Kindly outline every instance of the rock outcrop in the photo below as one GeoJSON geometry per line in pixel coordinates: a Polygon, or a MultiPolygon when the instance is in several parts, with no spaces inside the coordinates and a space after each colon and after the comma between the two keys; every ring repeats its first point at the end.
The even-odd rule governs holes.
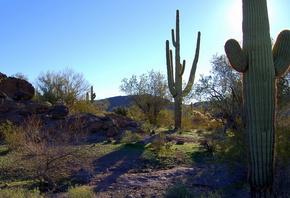
{"type": "Polygon", "coordinates": [[[1,73],[0,74],[0,92],[1,98],[7,98],[15,100],[27,100],[32,99],[35,93],[35,90],[31,83],[25,80],[13,77],[7,77],[5,74],[1,73]]]}
{"type": "Polygon", "coordinates": [[[103,117],[90,114],[70,115],[68,106],[60,105],[50,106],[49,104],[30,100],[34,95],[34,87],[28,82],[24,80],[6,76],[0,72],[0,125],[7,122],[7,119],[14,124],[20,126],[27,118],[36,116],[42,121],[44,130],[53,130],[56,132],[60,130],[62,123],[74,124],[78,122],[83,125],[83,130],[93,133],[103,132],[106,137],[116,137],[126,130],[137,132],[143,132],[143,131],[139,124],[130,118],[124,116],[111,113],[108,114],[103,117]]]}

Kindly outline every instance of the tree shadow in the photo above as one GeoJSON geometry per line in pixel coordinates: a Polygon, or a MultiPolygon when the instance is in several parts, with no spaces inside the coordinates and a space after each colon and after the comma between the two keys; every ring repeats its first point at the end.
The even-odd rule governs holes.
{"type": "Polygon", "coordinates": [[[145,149],[145,145],[136,143],[136,144],[122,146],[119,150],[110,153],[101,157],[97,160],[94,162],[95,170],[94,169],[95,175],[104,175],[104,178],[103,178],[95,184],[97,186],[94,190],[95,192],[99,192],[106,189],[114,183],[116,183],[117,179],[122,175],[129,172],[129,170],[131,170],[137,165],[138,161],[145,149]]]}

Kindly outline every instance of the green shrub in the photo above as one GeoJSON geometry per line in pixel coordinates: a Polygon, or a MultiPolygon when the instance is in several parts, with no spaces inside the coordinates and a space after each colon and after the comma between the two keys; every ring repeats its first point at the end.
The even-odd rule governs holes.
{"type": "Polygon", "coordinates": [[[182,181],[178,180],[176,184],[169,187],[166,192],[165,198],[189,198],[196,197],[192,191],[188,189],[188,188],[182,181]]]}
{"type": "Polygon", "coordinates": [[[85,113],[89,113],[96,114],[97,112],[97,111],[92,103],[88,101],[82,100],[84,101],[79,101],[75,102],[71,108],[71,111],[75,114],[85,113]]]}
{"type": "Polygon", "coordinates": [[[68,198],[91,198],[95,197],[95,195],[93,189],[89,188],[85,186],[78,186],[74,187],[70,187],[68,190],[68,198]]]}
{"type": "Polygon", "coordinates": [[[157,152],[160,152],[167,149],[168,148],[170,148],[166,146],[167,144],[165,134],[162,132],[155,136],[154,140],[151,143],[149,147],[153,150],[157,152]]]}
{"type": "Polygon", "coordinates": [[[128,109],[126,107],[120,106],[118,107],[116,107],[112,109],[115,114],[124,115],[122,116],[127,116],[128,114],[128,109]]]}
{"type": "Polygon", "coordinates": [[[158,116],[156,121],[157,125],[161,127],[172,128],[174,127],[174,112],[173,110],[169,110],[165,109],[166,110],[161,110],[158,116]]]}
{"type": "Polygon", "coordinates": [[[8,188],[6,189],[2,189],[0,192],[0,197],[3,198],[43,198],[42,194],[41,196],[39,190],[35,189],[31,191],[27,190],[28,189],[18,188],[8,188]]]}
{"type": "Polygon", "coordinates": [[[22,132],[22,127],[14,125],[13,123],[8,120],[0,126],[0,133],[3,135],[5,144],[8,146],[9,150],[14,150],[20,147],[23,143],[25,138],[23,133],[22,132]]]}
{"type": "Polygon", "coordinates": [[[232,132],[228,132],[222,138],[217,141],[216,140],[216,144],[217,150],[216,148],[216,153],[220,158],[222,160],[228,163],[232,166],[239,166],[242,168],[246,167],[247,161],[247,153],[245,137],[245,132],[242,126],[241,128],[237,129],[232,132]]]}
{"type": "Polygon", "coordinates": [[[132,131],[125,131],[122,136],[121,143],[126,144],[133,144],[140,140],[141,139],[141,135],[137,133],[133,133],[132,131]]]}
{"type": "MultiPolygon", "coordinates": [[[[290,162],[289,156],[290,154],[290,149],[289,145],[290,137],[290,124],[288,120],[287,122],[287,117],[278,117],[281,119],[277,120],[276,131],[276,150],[277,160],[282,164],[289,164],[290,162]]],[[[289,120],[289,117],[288,118],[289,120]]]]}
{"type": "Polygon", "coordinates": [[[154,125],[148,122],[144,122],[146,123],[143,123],[141,127],[142,127],[143,130],[149,133],[155,131],[156,131],[157,127],[154,125]]]}

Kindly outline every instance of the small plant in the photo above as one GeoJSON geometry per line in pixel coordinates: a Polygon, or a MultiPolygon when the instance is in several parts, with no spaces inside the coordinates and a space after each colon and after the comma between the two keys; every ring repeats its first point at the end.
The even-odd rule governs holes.
{"type": "Polygon", "coordinates": [[[69,187],[68,192],[68,198],[91,198],[95,197],[95,193],[94,193],[93,189],[89,188],[85,186],[77,186],[75,187],[69,187]]]}
{"type": "Polygon", "coordinates": [[[14,125],[11,121],[7,120],[5,124],[4,122],[0,127],[0,135],[1,133],[4,137],[3,138],[6,145],[7,143],[9,150],[15,150],[20,147],[24,140],[24,136],[22,132],[21,133],[22,128],[19,126],[14,125]]]}
{"type": "Polygon", "coordinates": [[[125,131],[122,137],[121,142],[122,143],[126,145],[130,144],[134,144],[135,143],[141,139],[141,135],[137,133],[133,133],[132,131],[125,131]]]}
{"type": "Polygon", "coordinates": [[[73,114],[88,113],[96,114],[98,113],[94,106],[91,102],[83,100],[81,101],[79,101],[75,102],[71,108],[71,112],[73,112],[73,114]]]}
{"type": "Polygon", "coordinates": [[[188,188],[182,181],[178,180],[176,184],[171,186],[168,188],[166,193],[165,198],[189,198],[196,197],[192,191],[188,189],[188,188]]]}
{"type": "Polygon", "coordinates": [[[33,190],[29,190],[22,188],[9,188],[5,189],[2,189],[0,192],[0,197],[5,198],[37,198],[43,198],[43,196],[41,196],[39,190],[35,189],[33,190]]]}
{"type": "Polygon", "coordinates": [[[170,148],[165,145],[167,145],[166,142],[165,134],[163,133],[158,133],[160,134],[156,135],[154,139],[151,143],[149,147],[153,150],[157,152],[159,152],[168,148],[170,148]]]}
{"type": "Polygon", "coordinates": [[[118,106],[120,107],[116,107],[112,109],[115,114],[124,115],[122,116],[127,116],[128,114],[128,109],[127,108],[123,106],[118,106]]]}
{"type": "Polygon", "coordinates": [[[155,132],[157,128],[156,126],[148,122],[146,122],[142,124],[142,129],[147,132],[152,133],[150,132],[155,132]]]}

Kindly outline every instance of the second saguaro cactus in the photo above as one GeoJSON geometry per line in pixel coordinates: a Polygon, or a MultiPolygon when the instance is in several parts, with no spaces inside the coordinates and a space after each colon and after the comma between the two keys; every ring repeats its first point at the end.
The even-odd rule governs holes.
{"type": "Polygon", "coordinates": [[[91,89],[90,100],[93,105],[94,102],[94,98],[95,100],[96,95],[93,90],[93,86],[91,86],[91,89]]]}
{"type": "Polygon", "coordinates": [[[172,29],[172,43],[175,49],[175,73],[173,70],[173,63],[172,52],[170,49],[168,39],[166,42],[166,50],[167,70],[168,84],[170,92],[174,99],[174,105],[175,125],[175,129],[181,128],[182,102],[183,97],[188,95],[191,89],[194,82],[195,74],[199,55],[200,43],[200,39],[201,33],[198,31],[198,35],[195,55],[190,74],[188,82],[184,90],[182,86],[183,83],[182,78],[185,68],[186,61],[184,59],[182,64],[180,61],[180,38],[179,15],[179,9],[176,12],[176,36],[174,32],[174,29],[172,29]]]}
{"type": "Polygon", "coordinates": [[[269,30],[269,24],[266,0],[243,0],[243,45],[242,49],[236,40],[231,39],[226,42],[225,50],[232,67],[243,74],[243,89],[244,105],[246,117],[245,121],[246,127],[249,166],[249,180],[251,188],[251,197],[271,197],[274,178],[274,160],[275,126],[275,119],[276,95],[275,80],[286,72],[290,64],[290,30],[285,30],[280,33],[272,50],[272,46],[269,30]]]}

